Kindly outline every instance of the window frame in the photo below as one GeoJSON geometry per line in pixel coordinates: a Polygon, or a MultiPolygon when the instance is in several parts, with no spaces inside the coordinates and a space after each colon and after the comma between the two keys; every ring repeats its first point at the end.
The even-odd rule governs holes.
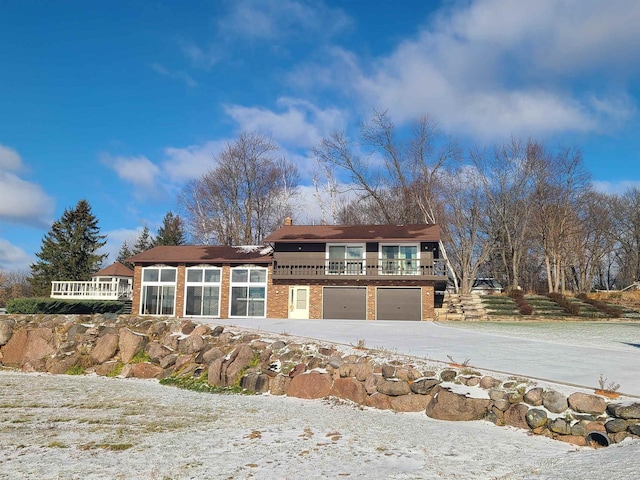
{"type": "Polygon", "coordinates": [[[222,277],[222,267],[218,266],[204,265],[195,265],[185,268],[184,303],[184,307],[183,308],[185,317],[208,317],[219,318],[221,309],[222,277]],[[206,314],[202,313],[204,308],[204,298],[205,300],[204,289],[208,287],[209,288],[218,287],[217,312],[213,314],[206,314]],[[189,305],[189,287],[201,287],[200,306],[200,314],[188,314],[187,309],[189,305]],[[212,270],[218,272],[218,280],[214,282],[204,280],[206,277],[205,270],[212,270]],[[202,272],[202,276],[200,281],[188,281],[190,271],[195,271],[200,269],[202,272]]]}
{"type": "Polygon", "coordinates": [[[366,275],[366,243],[347,243],[343,242],[341,243],[327,243],[325,250],[325,273],[328,275],[366,275]],[[344,256],[341,258],[336,257],[334,258],[330,256],[331,247],[344,247],[344,256]],[[359,259],[347,257],[348,247],[355,248],[360,248],[362,252],[359,259]],[[342,262],[342,268],[334,268],[333,264],[337,264],[342,262]],[[360,267],[358,270],[357,265],[359,263],[360,267]],[[354,265],[356,268],[352,268],[354,265]]]}
{"type": "Polygon", "coordinates": [[[228,310],[229,318],[266,318],[267,310],[268,282],[268,267],[250,265],[242,265],[244,266],[231,267],[229,274],[229,305],[228,310]],[[234,305],[234,289],[242,288],[246,289],[243,299],[246,303],[245,315],[234,315],[232,312],[234,305]],[[262,315],[248,315],[251,310],[251,302],[257,303],[259,300],[263,305],[263,311],[262,315]],[[233,281],[234,273],[242,270],[247,270],[247,277],[246,281],[233,281]],[[264,272],[264,281],[251,281],[251,272],[264,272]],[[250,297],[252,289],[259,289],[263,288],[263,296],[259,299],[250,297]]]}
{"type": "Polygon", "coordinates": [[[151,266],[142,267],[141,277],[140,306],[139,310],[141,315],[159,316],[175,316],[176,311],[177,293],[178,267],[165,265],[155,265],[151,266]],[[153,313],[146,312],[144,308],[150,305],[147,301],[149,287],[158,289],[155,295],[156,299],[156,307],[153,313]],[[173,290],[173,296],[171,308],[171,312],[162,310],[168,306],[164,306],[166,293],[172,288],[173,290]],[[162,281],[162,271],[174,270],[174,277],[173,281],[162,281]],[[153,281],[145,280],[145,273],[152,270],[158,270],[157,280],[153,281]]]}
{"type": "Polygon", "coordinates": [[[379,270],[378,274],[384,276],[391,275],[420,275],[421,248],[419,242],[380,242],[378,248],[379,270]],[[397,258],[393,259],[385,258],[383,255],[383,247],[397,247],[399,255],[401,247],[414,247],[416,251],[416,257],[407,259],[397,258]],[[394,267],[393,266],[390,272],[385,266],[385,261],[393,261],[394,267]],[[415,265],[407,267],[402,260],[407,260],[415,263],[415,265]]]}

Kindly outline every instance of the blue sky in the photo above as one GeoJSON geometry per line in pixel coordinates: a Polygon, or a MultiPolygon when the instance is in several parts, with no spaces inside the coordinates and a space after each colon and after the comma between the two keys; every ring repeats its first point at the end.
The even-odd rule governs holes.
{"type": "MultiPolygon", "coordinates": [[[[324,136],[336,130],[352,131],[375,109],[386,109],[399,126],[427,113],[437,120],[443,132],[469,144],[490,145],[513,136],[532,137],[553,145],[578,145],[583,151],[584,161],[598,189],[614,193],[640,183],[640,149],[638,104],[640,97],[640,2],[633,0],[542,0],[412,1],[355,0],[336,2],[277,0],[110,2],[0,0],[0,270],[27,270],[52,222],[83,198],[88,200],[108,241],[109,261],[113,261],[123,240],[133,240],[144,224],[155,232],[167,210],[178,211],[176,197],[185,183],[215,166],[213,156],[242,130],[257,130],[271,137],[302,171],[303,193],[310,190],[312,164],[306,153],[324,136]]],[[[301,200],[300,221],[314,216],[309,200],[301,200]]]]}

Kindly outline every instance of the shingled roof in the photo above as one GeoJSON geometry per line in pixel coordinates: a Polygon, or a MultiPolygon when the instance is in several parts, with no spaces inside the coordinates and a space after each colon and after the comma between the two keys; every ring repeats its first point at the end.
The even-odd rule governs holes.
{"type": "Polygon", "coordinates": [[[272,259],[272,248],[263,246],[158,246],[128,258],[127,261],[136,264],[174,263],[197,264],[215,264],[270,263],[272,259]]]}
{"type": "Polygon", "coordinates": [[[345,242],[350,241],[385,241],[438,241],[440,237],[439,225],[411,224],[413,225],[351,225],[347,226],[341,225],[284,225],[263,240],[267,242],[280,242],[337,241],[345,242]]]}
{"type": "Polygon", "coordinates": [[[113,264],[100,270],[92,275],[94,278],[99,276],[104,277],[134,277],[134,272],[130,268],[119,262],[114,262],[113,264]]]}

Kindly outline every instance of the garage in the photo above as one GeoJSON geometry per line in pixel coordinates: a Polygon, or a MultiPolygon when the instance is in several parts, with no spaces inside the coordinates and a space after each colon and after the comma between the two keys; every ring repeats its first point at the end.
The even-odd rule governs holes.
{"type": "Polygon", "coordinates": [[[421,321],[421,287],[410,288],[378,287],[376,292],[377,298],[376,304],[377,306],[377,314],[376,318],[379,320],[408,320],[421,321]]]}
{"type": "Polygon", "coordinates": [[[366,287],[323,287],[323,319],[343,319],[366,320],[366,303],[367,294],[366,287]]]}

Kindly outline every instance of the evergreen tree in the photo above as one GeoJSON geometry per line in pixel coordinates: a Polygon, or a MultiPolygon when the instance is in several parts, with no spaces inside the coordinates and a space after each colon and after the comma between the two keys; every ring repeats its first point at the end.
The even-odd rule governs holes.
{"type": "Polygon", "coordinates": [[[106,235],[99,235],[98,219],[92,214],[90,204],[84,198],[71,210],[65,209],[61,219],[54,222],[49,231],[43,238],[41,251],[35,255],[40,259],[31,265],[31,283],[34,295],[39,296],[47,296],[51,288],[51,281],[56,280],[83,281],[89,279],[91,275],[101,268],[103,261],[108,254],[96,254],[98,250],[106,244],[106,235]]]}
{"type": "Polygon", "coordinates": [[[126,259],[132,256],[134,253],[128,244],[126,239],[121,246],[116,260],[132,269],[134,268],[133,264],[129,263],[126,259]]]}
{"type": "Polygon", "coordinates": [[[134,244],[132,254],[137,254],[146,251],[154,246],[154,240],[150,233],[150,229],[145,225],[141,233],[134,244]]]}
{"type": "Polygon", "coordinates": [[[175,215],[170,211],[164,216],[163,223],[157,231],[156,237],[154,241],[154,246],[165,245],[181,245],[185,243],[184,223],[179,215],[175,215]]]}

